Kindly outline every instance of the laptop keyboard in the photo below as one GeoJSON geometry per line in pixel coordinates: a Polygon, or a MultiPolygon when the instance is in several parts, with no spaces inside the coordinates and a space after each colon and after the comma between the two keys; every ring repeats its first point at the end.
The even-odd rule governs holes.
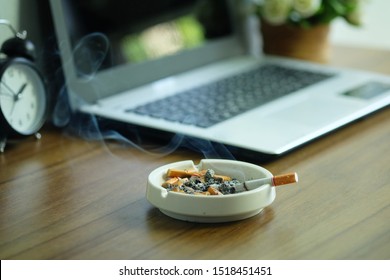
{"type": "Polygon", "coordinates": [[[289,68],[276,65],[268,64],[237,75],[189,90],[127,110],[125,111],[180,123],[206,128],[214,125],[248,111],[266,103],[334,76],[333,75],[289,68]]]}

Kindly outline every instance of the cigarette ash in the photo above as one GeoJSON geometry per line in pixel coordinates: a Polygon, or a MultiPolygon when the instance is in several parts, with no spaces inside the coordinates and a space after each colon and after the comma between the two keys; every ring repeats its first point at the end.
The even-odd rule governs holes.
{"type": "Polygon", "coordinates": [[[237,193],[237,185],[241,184],[240,180],[223,175],[217,175],[213,169],[209,169],[205,170],[198,171],[186,170],[168,170],[167,175],[167,180],[163,183],[163,187],[170,191],[194,195],[225,195],[237,193]]]}

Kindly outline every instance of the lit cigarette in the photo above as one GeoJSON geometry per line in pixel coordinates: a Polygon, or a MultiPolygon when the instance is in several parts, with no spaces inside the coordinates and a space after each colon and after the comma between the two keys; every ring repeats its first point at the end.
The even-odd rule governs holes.
{"type": "Polygon", "coordinates": [[[275,177],[257,179],[253,180],[246,181],[242,184],[239,184],[235,186],[237,192],[252,190],[266,184],[270,184],[272,186],[278,186],[295,183],[298,182],[298,177],[297,173],[293,172],[294,173],[290,173],[274,176],[275,177]]]}

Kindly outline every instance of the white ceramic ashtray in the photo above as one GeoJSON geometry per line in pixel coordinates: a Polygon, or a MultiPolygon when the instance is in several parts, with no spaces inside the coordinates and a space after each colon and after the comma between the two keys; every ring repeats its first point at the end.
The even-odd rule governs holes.
{"type": "MultiPolygon", "coordinates": [[[[245,162],[232,160],[212,159],[203,159],[196,166],[192,160],[177,162],[162,166],[151,172],[148,178],[146,197],[149,202],[156,207],[163,213],[173,218],[186,221],[207,223],[236,221],[248,218],[258,214],[266,207],[274,201],[276,194],[274,185],[279,184],[273,180],[275,178],[271,172],[259,166],[245,162]],[[212,170],[215,174],[227,176],[245,184],[238,184],[239,191],[227,194],[213,195],[193,194],[186,192],[173,191],[169,188],[163,186],[167,182],[169,170],[193,170],[197,171],[206,170],[212,170]],[[257,181],[266,181],[261,183],[257,181]]],[[[290,183],[282,180],[282,184],[290,183]]],[[[297,179],[295,172],[293,180],[297,179]]]]}

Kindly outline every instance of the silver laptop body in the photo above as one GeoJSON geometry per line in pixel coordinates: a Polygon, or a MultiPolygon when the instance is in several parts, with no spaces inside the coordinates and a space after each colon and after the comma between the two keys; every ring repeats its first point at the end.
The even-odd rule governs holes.
{"type": "Polygon", "coordinates": [[[388,105],[390,101],[390,80],[387,76],[348,69],[342,69],[300,61],[261,55],[261,38],[258,33],[257,22],[250,13],[247,1],[106,1],[115,4],[116,8],[89,6],[84,3],[93,1],[78,1],[50,0],[70,101],[73,109],[112,120],[223,144],[233,149],[274,156],[283,154],[327,133],[388,105]],[[203,30],[206,35],[198,35],[197,40],[185,46],[173,42],[179,28],[196,34],[203,30]],[[295,87],[291,92],[279,92],[295,75],[312,78],[316,81],[295,87]],[[263,103],[257,91],[278,92],[277,98],[268,97],[263,103]],[[232,78],[243,81],[241,86],[229,89],[229,82],[232,78]],[[142,44],[151,48],[152,56],[136,49],[142,44]],[[127,41],[133,44],[126,55],[120,44],[127,41]],[[218,98],[215,109],[205,109],[211,99],[218,98]],[[224,12],[212,14],[216,9],[224,12]],[[249,87],[256,84],[260,89],[249,87]],[[233,95],[233,101],[226,101],[233,95]],[[154,112],[148,115],[149,108],[154,112]],[[223,26],[220,30],[214,26],[223,26]],[[196,124],[199,118],[202,124],[196,124]]]}

